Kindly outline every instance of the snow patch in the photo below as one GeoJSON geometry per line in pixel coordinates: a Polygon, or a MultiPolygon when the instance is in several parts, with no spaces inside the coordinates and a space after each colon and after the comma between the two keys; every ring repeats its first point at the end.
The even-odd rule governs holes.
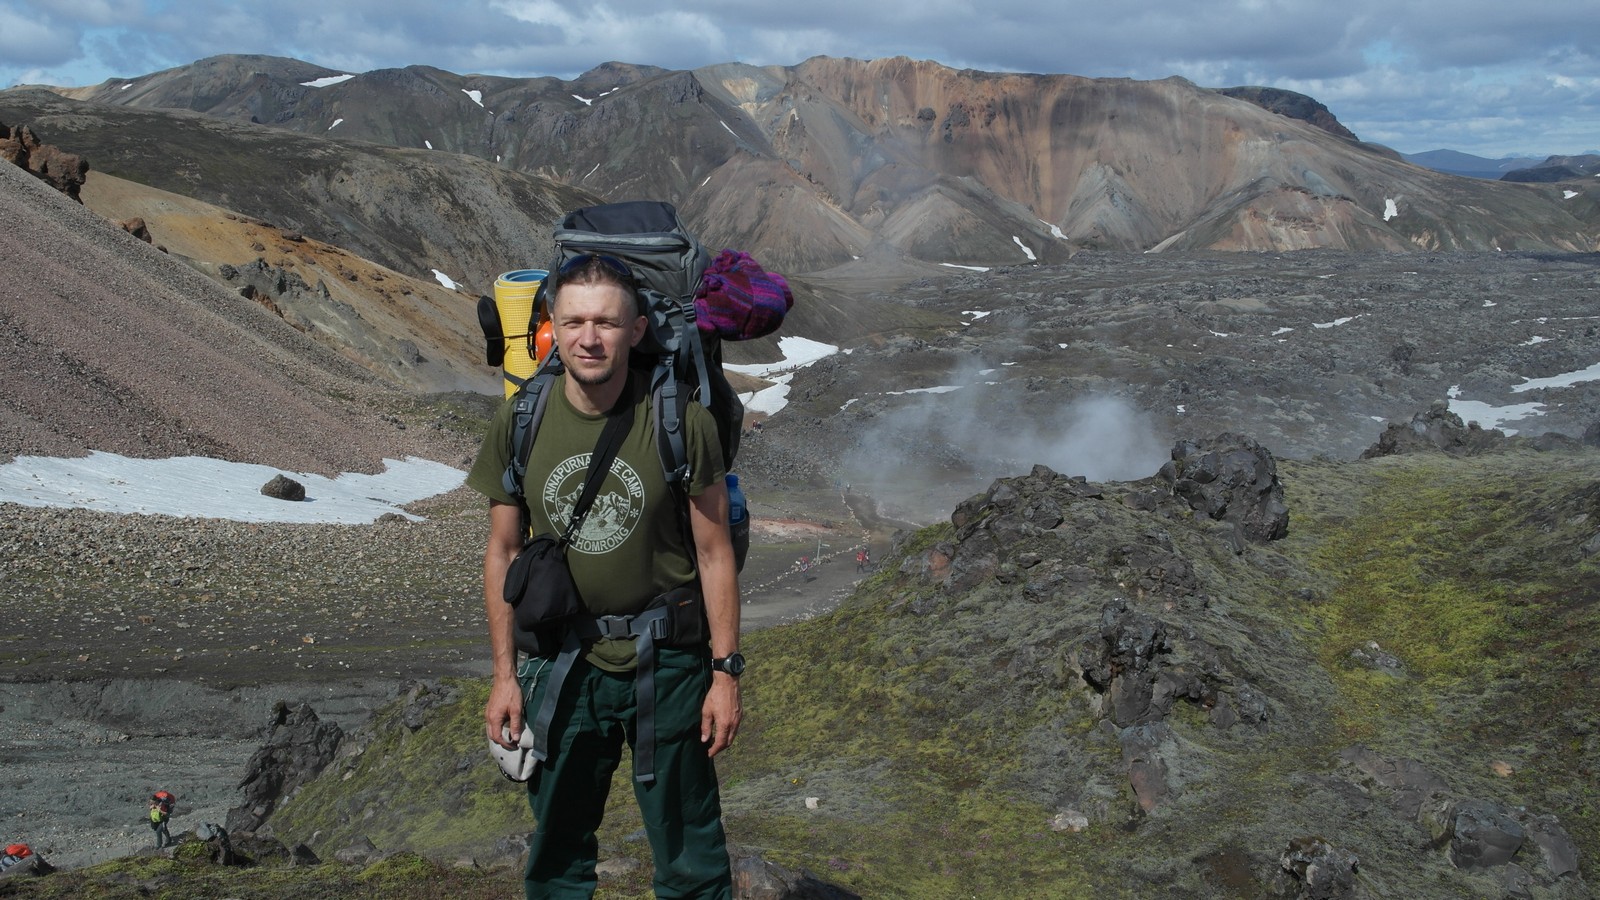
{"type": "Polygon", "coordinates": [[[1532,346],[1541,343],[1547,342],[1552,339],[1535,335],[1528,340],[1522,343],[1522,346],[1532,346]]]}
{"type": "Polygon", "coordinates": [[[481,107],[485,106],[482,101],[482,91],[471,89],[462,89],[465,94],[474,102],[481,107]]]}
{"type": "Polygon", "coordinates": [[[332,130],[345,121],[343,118],[336,118],[328,127],[328,131],[332,130]]]}
{"type": "Polygon", "coordinates": [[[1040,219],[1041,224],[1047,226],[1050,231],[1052,236],[1061,240],[1067,240],[1067,237],[1057,225],[1040,219]]]}
{"type": "Polygon", "coordinates": [[[1295,329],[1291,327],[1281,327],[1270,335],[1275,337],[1284,334],[1294,331],[1295,329]]]}
{"type": "Polygon", "coordinates": [[[1580,192],[1569,190],[1563,190],[1563,198],[1570,200],[1580,195],[1580,192]]]}
{"type": "Polygon", "coordinates": [[[592,106],[593,102],[593,98],[586,98],[576,94],[571,94],[572,97],[587,106],[592,106]]]}
{"type": "Polygon", "coordinates": [[[729,364],[724,365],[725,370],[762,378],[769,378],[804,367],[839,352],[839,347],[800,337],[784,337],[779,339],[779,350],[784,356],[780,361],[771,363],[743,364],[739,365],[729,364]]]}
{"type": "Polygon", "coordinates": [[[356,77],[350,73],[336,76],[330,76],[307,82],[302,82],[300,85],[313,88],[322,88],[342,83],[356,77]]]}
{"type": "Polygon", "coordinates": [[[726,122],[719,119],[719,124],[732,135],[734,135],[737,139],[737,135],[734,131],[726,122]]]}
{"type": "Polygon", "coordinates": [[[1513,386],[1509,389],[1514,393],[1519,393],[1531,390],[1569,386],[1583,382],[1600,380],[1600,362],[1583,369],[1545,378],[1527,379],[1522,384],[1513,386]]]}
{"type": "Polygon", "coordinates": [[[782,410],[786,405],[793,373],[776,377],[774,385],[759,391],[741,394],[740,398],[747,412],[760,413],[770,416],[782,410]]]}
{"type": "Polygon", "coordinates": [[[385,459],[385,472],[375,475],[345,473],[333,478],[307,473],[288,473],[274,467],[193,456],[162,459],[133,459],[95,450],[86,457],[70,459],[24,456],[0,468],[0,500],[30,507],[84,508],[107,512],[258,522],[364,524],[390,512],[419,521],[400,506],[455,489],[465,480],[465,472],[443,464],[413,457],[403,461],[385,459]],[[286,474],[306,487],[306,500],[297,502],[279,500],[260,494],[260,488],[278,474],[286,474]]]}
{"type": "Polygon", "coordinates": [[[965,265],[949,263],[940,263],[941,266],[972,271],[979,272],[987,272],[990,267],[965,265]]]}
{"type": "Polygon", "coordinates": [[[1388,221],[1393,218],[1399,215],[1397,204],[1395,200],[1386,198],[1385,202],[1384,221],[1388,221]]]}
{"type": "Polygon", "coordinates": [[[1022,240],[1019,236],[1014,235],[1013,240],[1021,249],[1029,261],[1037,261],[1036,255],[1022,240]]]}
{"type": "Polygon", "coordinates": [[[1361,316],[1358,314],[1357,316],[1341,317],[1326,323],[1313,323],[1313,327],[1319,329],[1327,329],[1346,324],[1361,316]]]}
{"type": "Polygon", "coordinates": [[[438,282],[447,289],[454,290],[458,288],[458,284],[452,279],[444,273],[436,269],[431,269],[432,273],[438,282]]]}
{"type": "Polygon", "coordinates": [[[1494,301],[1486,299],[1483,303],[1483,308],[1488,308],[1496,306],[1498,304],[1494,301]]]}
{"type": "Polygon", "coordinates": [[[1460,385],[1454,385],[1447,392],[1449,409],[1465,422],[1476,422],[1485,429],[1500,428],[1509,435],[1514,435],[1518,432],[1514,429],[1504,428],[1501,423],[1543,414],[1543,405],[1538,403],[1529,403],[1498,407],[1480,401],[1460,400],[1460,385]]]}
{"type": "Polygon", "coordinates": [[[426,149],[433,150],[433,146],[430,140],[424,139],[423,143],[426,149]]]}

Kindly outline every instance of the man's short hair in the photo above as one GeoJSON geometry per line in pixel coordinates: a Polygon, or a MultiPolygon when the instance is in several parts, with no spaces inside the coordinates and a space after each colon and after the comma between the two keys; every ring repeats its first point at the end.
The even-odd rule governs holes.
{"type": "Polygon", "coordinates": [[[552,304],[560,289],[569,285],[610,285],[621,288],[634,299],[636,310],[640,315],[644,315],[642,299],[639,293],[637,283],[627,265],[614,257],[597,254],[584,254],[573,258],[560,266],[553,281],[551,296],[552,304]]]}

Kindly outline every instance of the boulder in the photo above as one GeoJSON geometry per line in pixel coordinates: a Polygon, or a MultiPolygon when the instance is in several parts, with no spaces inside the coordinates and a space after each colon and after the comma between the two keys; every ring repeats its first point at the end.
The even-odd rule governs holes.
{"type": "Polygon", "coordinates": [[[769,861],[758,854],[736,854],[733,863],[733,895],[747,900],[859,900],[859,895],[819,879],[805,871],[796,872],[769,861]]]}
{"type": "Polygon", "coordinates": [[[348,846],[335,852],[334,857],[335,861],[349,865],[365,866],[371,863],[382,859],[384,855],[367,836],[363,835],[356,839],[348,846]]]}
{"type": "Polygon", "coordinates": [[[278,474],[260,488],[260,493],[266,496],[282,500],[296,502],[304,501],[306,497],[305,487],[297,481],[284,475],[278,474]]]}
{"type": "Polygon", "coordinates": [[[1361,454],[1362,459],[1421,452],[1441,452],[1457,456],[1471,456],[1502,448],[1507,440],[1505,433],[1497,429],[1485,430],[1475,422],[1467,424],[1456,414],[1450,411],[1446,401],[1435,401],[1426,412],[1416,413],[1408,423],[1389,423],[1377,442],[1361,454]]]}
{"type": "Polygon", "coordinates": [[[9,127],[0,122],[0,158],[21,167],[67,196],[81,203],[80,193],[90,165],[80,156],[63,151],[57,147],[43,144],[28,125],[9,127]]]}
{"type": "Polygon", "coordinates": [[[1148,813],[1159,807],[1178,792],[1175,761],[1178,755],[1177,738],[1171,727],[1163,722],[1128,727],[1122,730],[1118,736],[1130,784],[1141,809],[1148,813]]]}
{"type": "Polygon", "coordinates": [[[1482,869],[1505,865],[1511,861],[1526,839],[1526,832],[1508,810],[1492,802],[1469,799],[1452,803],[1446,811],[1445,820],[1449,828],[1448,858],[1459,869],[1482,869]]]}
{"type": "Polygon", "coordinates": [[[1391,801],[1397,810],[1408,819],[1417,819],[1425,801],[1447,792],[1448,786],[1442,778],[1420,763],[1404,758],[1388,758],[1357,744],[1340,752],[1340,758],[1393,793],[1391,801]]]}
{"type": "Polygon", "coordinates": [[[1225,433],[1212,439],[1179,441],[1172,449],[1170,462],[1163,466],[1157,476],[1169,486],[1173,494],[1185,500],[1196,513],[1214,520],[1235,524],[1248,540],[1259,543],[1279,539],[1287,535],[1289,518],[1283,490],[1272,454],[1248,436],[1225,433]]]}
{"type": "Polygon", "coordinates": [[[311,707],[303,703],[293,708],[281,701],[275,705],[266,742],[249,760],[245,777],[240,785],[244,795],[244,803],[228,812],[227,827],[230,831],[256,831],[270,816],[280,801],[322,771],[334,757],[344,733],[336,723],[320,721],[311,707]]]}
{"type": "Polygon", "coordinates": [[[1298,890],[1295,896],[1304,900],[1336,900],[1355,896],[1355,881],[1359,860],[1354,853],[1334,846],[1321,838],[1304,837],[1292,840],[1280,858],[1282,872],[1292,879],[1298,890]]]}
{"type": "Polygon", "coordinates": [[[1579,854],[1576,845],[1554,815],[1529,813],[1518,817],[1525,830],[1527,838],[1538,848],[1541,858],[1552,877],[1559,878],[1579,873],[1579,854]]]}

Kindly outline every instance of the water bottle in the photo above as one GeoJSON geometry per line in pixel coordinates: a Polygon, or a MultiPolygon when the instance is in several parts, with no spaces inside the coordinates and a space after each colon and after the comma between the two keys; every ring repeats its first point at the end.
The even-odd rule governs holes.
{"type": "Polygon", "coordinates": [[[728,473],[726,479],[729,501],[729,529],[734,551],[737,570],[742,571],[748,551],[750,535],[750,525],[746,499],[739,485],[739,478],[736,474],[728,473]]]}

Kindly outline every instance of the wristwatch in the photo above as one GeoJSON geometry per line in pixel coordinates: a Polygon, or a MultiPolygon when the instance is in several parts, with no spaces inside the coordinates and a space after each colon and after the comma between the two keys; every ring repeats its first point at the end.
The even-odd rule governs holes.
{"type": "Polygon", "coordinates": [[[745,669],[746,662],[742,654],[735,652],[725,657],[712,659],[711,664],[714,671],[723,672],[735,678],[739,677],[745,669]]]}

